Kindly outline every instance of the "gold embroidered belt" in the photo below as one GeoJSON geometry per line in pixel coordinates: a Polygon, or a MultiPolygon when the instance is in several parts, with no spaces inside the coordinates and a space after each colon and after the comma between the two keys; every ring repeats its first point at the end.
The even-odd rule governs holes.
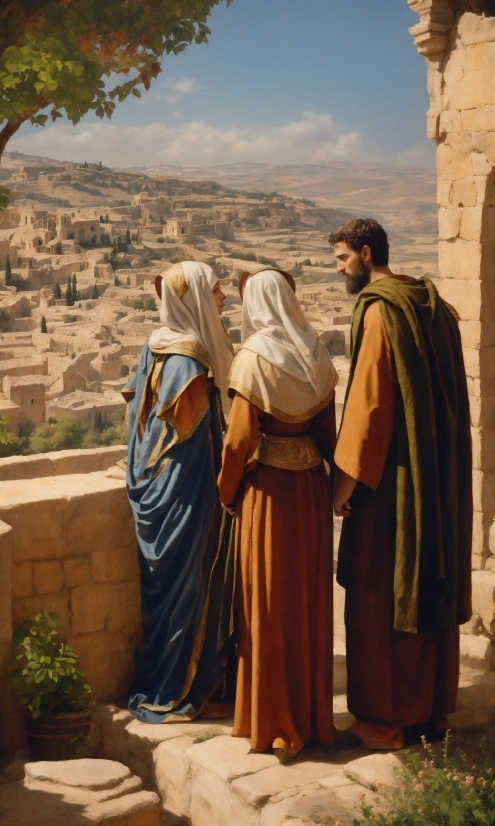
{"type": "Polygon", "coordinates": [[[263,434],[254,456],[258,462],[276,468],[290,470],[306,470],[317,466],[323,461],[322,457],[310,435],[287,437],[281,437],[263,434]]]}

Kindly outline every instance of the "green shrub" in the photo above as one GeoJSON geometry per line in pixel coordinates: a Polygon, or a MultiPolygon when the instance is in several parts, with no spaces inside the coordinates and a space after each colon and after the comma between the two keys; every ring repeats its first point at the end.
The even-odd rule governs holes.
{"type": "Polygon", "coordinates": [[[77,316],[69,314],[64,314],[62,318],[63,318],[63,322],[67,324],[69,323],[73,323],[77,321],[77,316]]]}
{"type": "Polygon", "coordinates": [[[77,657],[71,646],[60,637],[57,628],[57,614],[44,610],[37,614],[34,620],[28,620],[20,625],[13,638],[11,663],[14,688],[22,704],[26,706],[32,718],[46,717],[51,714],[79,711],[88,707],[91,690],[82,671],[78,667],[77,657]]]}
{"type": "Polygon", "coordinates": [[[355,826],[430,826],[493,826],[495,822],[495,761],[488,751],[485,738],[482,740],[478,764],[458,750],[456,758],[449,755],[449,734],[448,732],[440,755],[435,755],[432,748],[423,737],[424,755],[415,752],[407,753],[405,766],[397,772],[400,783],[399,790],[379,789],[389,801],[391,814],[376,813],[371,805],[362,805],[362,818],[354,821],[355,826]]]}

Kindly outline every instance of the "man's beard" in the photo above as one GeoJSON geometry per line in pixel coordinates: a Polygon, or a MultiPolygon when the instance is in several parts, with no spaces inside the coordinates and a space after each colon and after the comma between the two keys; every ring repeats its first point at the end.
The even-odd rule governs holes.
{"type": "Polygon", "coordinates": [[[356,294],[362,291],[369,283],[370,275],[364,263],[360,262],[358,270],[353,276],[346,276],[346,290],[348,294],[356,294]]]}

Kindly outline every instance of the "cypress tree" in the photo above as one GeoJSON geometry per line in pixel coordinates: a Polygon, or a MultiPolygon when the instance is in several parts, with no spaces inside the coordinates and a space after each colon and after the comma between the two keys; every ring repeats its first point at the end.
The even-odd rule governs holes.
{"type": "Polygon", "coordinates": [[[7,255],[5,271],[5,286],[12,286],[12,270],[10,261],[10,257],[11,256],[7,255]]]}
{"type": "Polygon", "coordinates": [[[54,285],[53,290],[53,294],[55,299],[57,300],[62,298],[62,293],[61,288],[59,283],[58,282],[54,285]]]}
{"type": "Polygon", "coordinates": [[[41,323],[40,328],[42,333],[47,333],[47,326],[45,317],[43,314],[41,321],[41,323]]]}
{"type": "Polygon", "coordinates": [[[130,229],[128,226],[127,228],[125,240],[126,245],[127,244],[131,244],[131,236],[130,229]]]}
{"type": "Polygon", "coordinates": [[[69,275],[68,279],[67,286],[65,293],[65,297],[67,307],[68,306],[72,306],[73,303],[72,298],[72,290],[71,279],[69,275]]]}

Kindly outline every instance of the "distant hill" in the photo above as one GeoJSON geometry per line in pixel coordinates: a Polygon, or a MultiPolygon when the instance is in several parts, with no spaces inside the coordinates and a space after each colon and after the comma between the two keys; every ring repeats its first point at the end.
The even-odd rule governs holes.
{"type": "Polygon", "coordinates": [[[355,214],[372,214],[396,232],[423,232],[437,234],[436,179],[436,170],[388,164],[340,162],[324,164],[276,165],[242,162],[238,163],[205,167],[156,166],[145,169],[139,168],[132,170],[152,176],[162,176],[193,180],[213,180],[226,187],[238,190],[261,190],[267,192],[276,191],[290,196],[310,198],[318,205],[347,211],[355,214]]]}

